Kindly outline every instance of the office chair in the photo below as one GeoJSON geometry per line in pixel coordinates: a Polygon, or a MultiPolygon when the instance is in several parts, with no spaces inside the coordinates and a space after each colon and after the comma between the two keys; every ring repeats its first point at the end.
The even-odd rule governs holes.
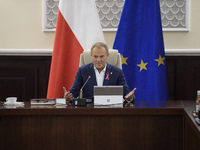
{"type": "MultiPolygon", "coordinates": [[[[109,49],[109,56],[107,61],[108,63],[117,67],[121,69],[122,69],[121,58],[120,52],[119,54],[118,51],[119,50],[109,49]]],[[[80,58],[79,67],[85,65],[89,63],[92,63],[91,54],[90,55],[90,50],[84,50],[82,54],[81,53],[80,58]]]]}

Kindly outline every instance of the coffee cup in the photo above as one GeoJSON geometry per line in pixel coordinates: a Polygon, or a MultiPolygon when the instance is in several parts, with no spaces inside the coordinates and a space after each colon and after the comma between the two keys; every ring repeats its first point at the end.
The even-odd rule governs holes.
{"type": "Polygon", "coordinates": [[[17,97],[7,97],[6,100],[7,103],[15,103],[17,101],[17,97]]]}

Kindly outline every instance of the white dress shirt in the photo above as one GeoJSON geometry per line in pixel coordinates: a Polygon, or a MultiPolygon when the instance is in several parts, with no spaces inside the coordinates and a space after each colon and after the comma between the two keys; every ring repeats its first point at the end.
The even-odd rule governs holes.
{"type": "Polygon", "coordinates": [[[96,77],[97,85],[98,86],[103,86],[103,83],[106,69],[107,63],[103,70],[99,73],[100,72],[96,69],[95,65],[94,68],[96,77]]]}

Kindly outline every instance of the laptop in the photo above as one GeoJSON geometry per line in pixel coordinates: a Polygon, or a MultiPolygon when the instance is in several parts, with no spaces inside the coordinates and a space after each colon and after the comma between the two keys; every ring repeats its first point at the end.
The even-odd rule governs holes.
{"type": "Polygon", "coordinates": [[[123,104],[123,86],[94,86],[94,105],[108,105],[123,104]]]}

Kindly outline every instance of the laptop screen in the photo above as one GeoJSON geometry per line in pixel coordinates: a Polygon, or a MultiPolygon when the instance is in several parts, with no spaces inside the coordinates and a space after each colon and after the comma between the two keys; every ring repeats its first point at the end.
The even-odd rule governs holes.
{"type": "Polygon", "coordinates": [[[123,102],[123,86],[94,86],[94,105],[107,105],[118,104],[122,104],[123,102]]]}

